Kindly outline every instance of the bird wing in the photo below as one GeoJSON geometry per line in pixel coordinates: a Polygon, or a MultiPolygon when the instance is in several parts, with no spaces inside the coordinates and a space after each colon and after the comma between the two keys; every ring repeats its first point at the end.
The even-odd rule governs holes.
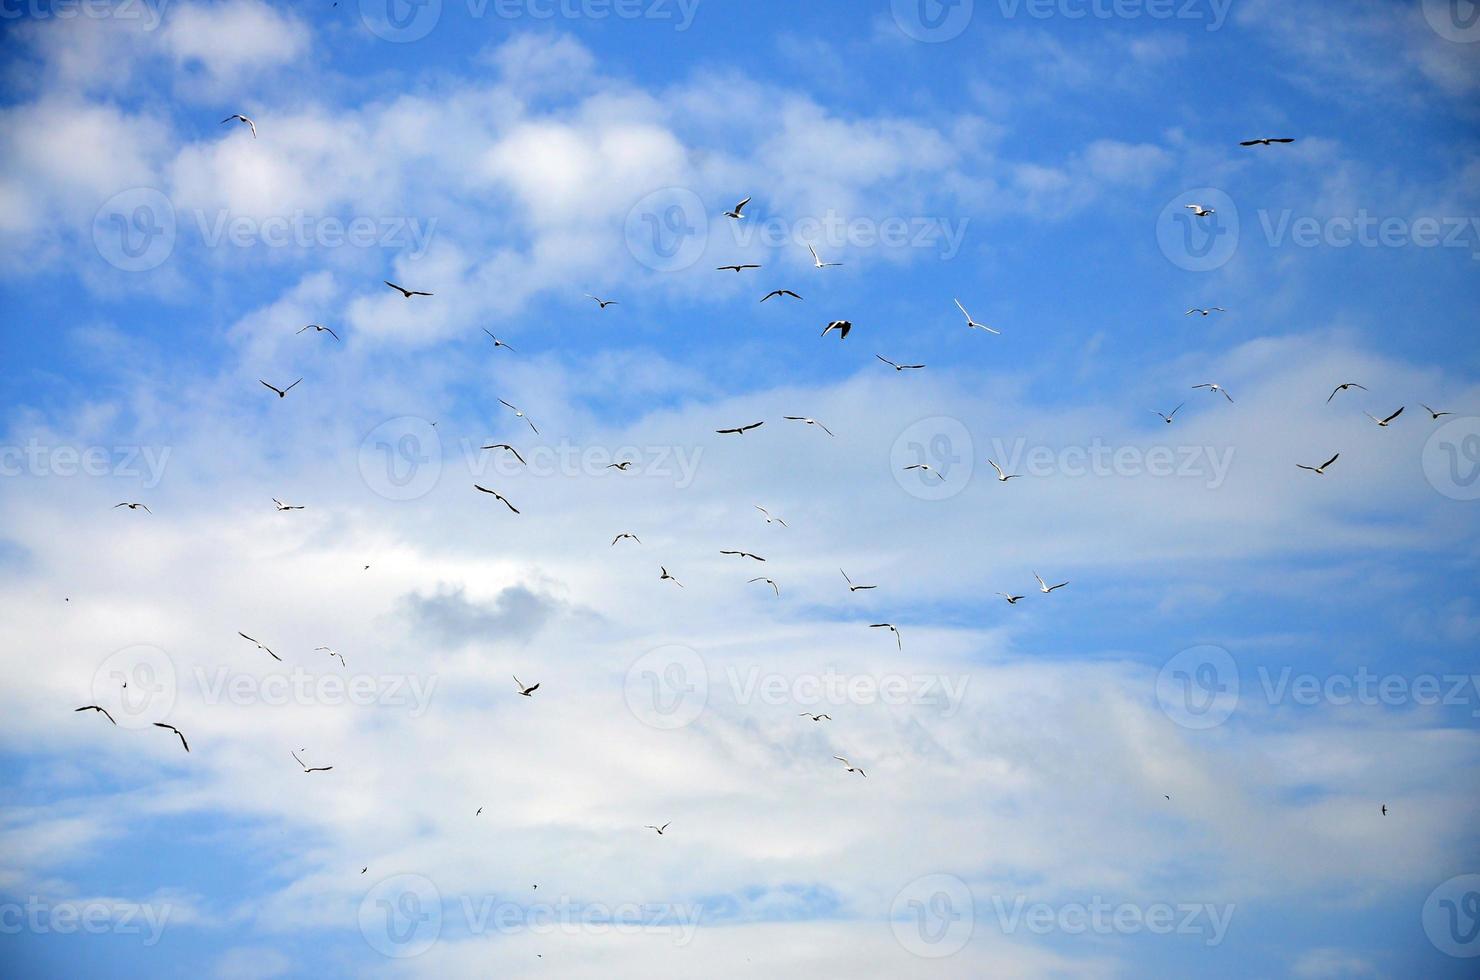
{"type": "Polygon", "coordinates": [[[1401,407],[1384,420],[1383,419],[1384,424],[1390,422],[1400,416],[1403,412],[1405,408],[1401,407]]]}
{"type": "Polygon", "coordinates": [[[1324,469],[1335,463],[1339,458],[1340,453],[1336,454],[1323,464],[1322,463],[1321,469],[1324,469]]]}

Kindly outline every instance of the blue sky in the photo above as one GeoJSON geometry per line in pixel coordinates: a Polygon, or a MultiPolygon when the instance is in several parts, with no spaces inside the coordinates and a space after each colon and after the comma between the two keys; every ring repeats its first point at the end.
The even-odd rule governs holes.
{"type": "Polygon", "coordinates": [[[836,5],[344,0],[337,6],[178,2],[72,7],[35,3],[6,7],[0,225],[5,322],[0,370],[0,640],[13,682],[0,697],[0,960],[12,976],[572,976],[1461,977],[1480,952],[1480,692],[1476,514],[1479,491],[1480,33],[1463,2],[906,2],[836,5]],[[968,329],[953,300],[1001,334],[968,329]],[[404,300],[381,280],[435,294],[404,300]]]}

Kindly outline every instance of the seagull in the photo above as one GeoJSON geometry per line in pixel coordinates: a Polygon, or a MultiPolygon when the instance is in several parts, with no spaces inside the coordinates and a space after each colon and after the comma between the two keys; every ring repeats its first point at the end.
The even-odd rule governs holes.
{"type": "Polygon", "coordinates": [[[681,588],[684,587],[682,583],[668,572],[664,566],[660,566],[660,581],[665,580],[670,580],[674,582],[674,584],[681,588]]]}
{"type": "Polygon", "coordinates": [[[784,527],[788,526],[784,520],[779,517],[772,516],[765,508],[758,505],[753,505],[757,510],[761,512],[765,519],[767,524],[777,523],[784,527]]]}
{"type": "Polygon", "coordinates": [[[624,472],[634,464],[630,461],[615,462],[617,463],[607,464],[606,468],[615,468],[624,472]]]}
{"type": "Polygon", "coordinates": [[[131,510],[136,510],[141,509],[152,515],[152,512],[145,504],[137,502],[122,502],[115,505],[112,509],[116,509],[120,507],[125,507],[131,510]]]}
{"type": "Polygon", "coordinates": [[[103,707],[96,705],[90,705],[74,709],[74,712],[80,712],[90,710],[99,712],[109,719],[109,721],[116,726],[116,722],[108,711],[103,707]]]}
{"type": "Polygon", "coordinates": [[[715,430],[717,434],[742,434],[747,431],[757,428],[763,425],[764,421],[757,422],[737,427],[715,430]]]}
{"type": "Polygon", "coordinates": [[[757,264],[733,264],[716,267],[716,271],[734,271],[738,272],[749,269],[758,269],[762,267],[757,264]]]}
{"type": "Polygon", "coordinates": [[[1164,420],[1166,424],[1172,424],[1174,417],[1181,408],[1185,406],[1185,402],[1181,404],[1169,414],[1165,414],[1155,410],[1151,410],[1164,420]]]}
{"type": "Polygon", "coordinates": [[[1193,390],[1200,389],[1207,389],[1211,392],[1222,393],[1227,400],[1232,403],[1231,397],[1221,385],[1214,383],[1207,383],[1193,386],[1193,390]]]}
{"type": "Polygon", "coordinates": [[[291,753],[295,759],[303,769],[304,773],[309,773],[317,771],[329,771],[333,769],[333,766],[319,767],[307,767],[297,755],[296,753],[291,753]]]}
{"type": "Polygon", "coordinates": [[[1339,459],[1339,452],[1324,463],[1317,467],[1308,466],[1301,464],[1296,464],[1298,468],[1311,471],[1319,475],[1324,475],[1326,469],[1339,459]]]}
{"type": "Polygon", "coordinates": [[[1363,412],[1380,427],[1388,427],[1390,423],[1402,414],[1405,408],[1401,407],[1384,419],[1380,420],[1368,413],[1363,412]]]}
{"type": "Polygon", "coordinates": [[[898,629],[893,624],[885,623],[879,623],[877,624],[870,624],[870,628],[886,628],[895,634],[898,648],[902,650],[902,640],[898,629]]]}
{"type": "Polygon", "coordinates": [[[512,411],[516,417],[523,419],[528,423],[535,434],[539,434],[539,431],[532,421],[528,418],[524,412],[501,398],[497,400],[512,411]]]}
{"type": "Polygon", "coordinates": [[[325,646],[320,646],[322,647],[315,648],[316,652],[327,652],[332,657],[337,657],[341,662],[341,666],[347,666],[341,654],[329,647],[325,646]]]}
{"type": "Polygon", "coordinates": [[[368,870],[368,866],[364,866],[362,869],[361,875],[365,874],[368,870]]]}
{"type": "Polygon", "coordinates": [[[832,262],[823,262],[818,255],[814,247],[809,242],[808,248],[814,260],[814,267],[820,269],[828,267],[832,267],[841,266],[842,263],[832,262]]]}
{"type": "Polygon", "coordinates": [[[481,815],[481,813],[483,809],[484,808],[480,806],[476,812],[475,813],[475,817],[481,815]]]}
{"type": "Polygon", "coordinates": [[[827,427],[813,418],[809,417],[783,416],[785,420],[801,421],[805,424],[819,427],[830,436],[835,435],[827,427]]]}
{"type": "Polygon", "coordinates": [[[1366,392],[1368,389],[1361,385],[1356,383],[1344,383],[1337,386],[1328,397],[1328,405],[1334,398],[1336,394],[1350,389],[1355,388],[1366,392]]]}
{"type": "Polygon", "coordinates": [[[762,557],[745,551],[737,550],[720,550],[721,555],[732,555],[744,558],[750,558],[762,562],[766,560],[762,557]]]}
{"type": "Polygon", "coordinates": [[[303,380],[300,378],[284,389],[280,389],[275,386],[270,384],[264,380],[259,379],[260,383],[276,393],[279,398],[284,398],[288,392],[299,383],[303,380]]]}
{"type": "Polygon", "coordinates": [[[770,298],[774,297],[783,296],[794,298],[798,300],[803,300],[800,296],[790,289],[778,289],[770,292],[764,296],[760,302],[764,302],[770,298]]]}
{"type": "Polygon", "coordinates": [[[1001,467],[989,458],[988,462],[998,474],[997,479],[1000,482],[1006,482],[1011,479],[1020,477],[1020,474],[1005,474],[1001,467]]]}
{"type": "Polygon", "coordinates": [[[482,450],[487,450],[502,449],[511,453],[522,464],[527,465],[526,461],[522,457],[515,448],[508,444],[491,444],[481,447],[482,450]]]}
{"type": "Polygon", "coordinates": [[[848,585],[850,592],[854,592],[862,590],[868,590],[878,588],[874,585],[854,585],[851,580],[844,571],[840,567],[840,571],[848,585]]]}
{"type": "Polygon", "coordinates": [[[600,309],[604,310],[608,305],[619,305],[618,301],[612,300],[605,300],[592,294],[585,294],[587,298],[591,298],[598,303],[600,309]]]}
{"type": "Polygon", "coordinates": [[[1006,593],[1000,593],[999,591],[998,595],[1003,597],[1011,605],[1015,605],[1017,601],[1018,601],[1026,597],[1019,595],[1013,595],[1006,593]]]}
{"type": "Polygon", "coordinates": [[[1380,809],[1381,815],[1386,816],[1388,811],[1388,809],[1384,803],[1380,809]]]}
{"type": "Polygon", "coordinates": [[[779,588],[776,583],[772,579],[765,577],[756,577],[747,581],[747,584],[752,584],[756,582],[763,582],[770,585],[773,589],[777,597],[779,597],[779,588]]]}
{"type": "Polygon", "coordinates": [[[839,331],[840,336],[840,340],[845,339],[852,327],[851,321],[843,320],[836,320],[828,323],[821,336],[826,337],[827,334],[835,329],[839,331]]]}
{"type": "Polygon", "coordinates": [[[652,825],[645,825],[645,829],[654,829],[658,835],[662,835],[666,829],[671,823],[671,820],[660,827],[652,825]]]}
{"type": "Polygon", "coordinates": [[[923,364],[898,364],[880,355],[876,354],[876,358],[894,368],[897,372],[905,370],[922,369],[927,366],[923,364]]]}
{"type": "Polygon", "coordinates": [[[185,738],[181,732],[173,726],[165,723],[154,723],[154,727],[158,727],[172,731],[178,736],[186,752],[189,753],[189,748],[185,738]]]}
{"type": "Polygon", "coordinates": [[[955,304],[965,317],[969,329],[981,329],[993,334],[1000,335],[1000,331],[974,321],[971,316],[958,299],[952,299],[955,304]]]}
{"type": "Polygon", "coordinates": [[[276,498],[272,498],[274,504],[278,511],[288,511],[305,509],[304,505],[290,505],[276,498]]]}
{"type": "Polygon", "coordinates": [[[1215,213],[1214,209],[1208,209],[1203,207],[1199,204],[1193,204],[1185,205],[1185,208],[1193,211],[1198,217],[1204,217],[1215,213]]]}
{"type": "Polygon", "coordinates": [[[239,121],[249,126],[251,130],[253,138],[256,139],[257,133],[254,122],[249,118],[244,115],[239,114],[233,114],[221,120],[221,124],[226,124],[234,120],[239,121]]]}
{"type": "Polygon", "coordinates": [[[628,532],[622,532],[613,538],[610,546],[614,546],[617,542],[623,539],[630,539],[640,544],[640,540],[635,534],[628,532]]]}
{"type": "Polygon", "coordinates": [[[516,675],[514,678],[519,689],[518,693],[522,696],[528,697],[532,697],[533,692],[540,687],[539,683],[527,687],[520,682],[516,675]]]}
{"type": "Polygon", "coordinates": [[[337,334],[330,328],[316,324],[309,324],[296,331],[295,335],[300,334],[310,329],[312,329],[319,333],[327,333],[337,341],[340,340],[337,334]]]}
{"type": "Polygon", "coordinates": [[[1240,145],[1244,147],[1261,146],[1269,146],[1273,144],[1289,144],[1295,142],[1295,138],[1258,138],[1241,141],[1240,145]]]}
{"type": "Polygon", "coordinates": [[[1431,414],[1433,420],[1437,420],[1442,417],[1452,415],[1452,412],[1439,412],[1426,405],[1420,403],[1422,408],[1423,408],[1431,414]]]}
{"type": "Polygon", "coordinates": [[[435,294],[423,291],[410,290],[389,281],[383,280],[384,284],[402,293],[404,298],[408,299],[414,296],[431,296],[435,294]]]}
{"type": "Polygon", "coordinates": [[[1185,312],[1184,316],[1190,316],[1195,314],[1199,314],[1204,317],[1208,316],[1213,312],[1226,312],[1225,308],[1216,307],[1211,308],[1192,308],[1185,312]]]}
{"type": "Polygon", "coordinates": [[[1067,581],[1050,586],[1035,572],[1033,574],[1039,583],[1041,592],[1048,594],[1069,584],[1067,581]]]}
{"type": "Polygon", "coordinates": [[[746,216],[743,213],[743,208],[750,202],[752,198],[748,196],[735,205],[733,210],[724,212],[724,216],[734,219],[741,219],[746,216]]]}
{"type": "Polygon", "coordinates": [[[509,510],[518,515],[521,512],[511,504],[509,500],[496,491],[488,489],[478,484],[474,484],[474,489],[491,495],[504,504],[509,510]]]}
{"type": "Polygon", "coordinates": [[[259,649],[267,653],[275,659],[281,662],[282,658],[277,655],[268,647],[259,641],[239,631],[239,636],[251,642],[259,649]]]}
{"type": "Polygon", "coordinates": [[[856,772],[866,778],[866,773],[862,769],[855,766],[845,758],[834,756],[834,758],[843,763],[847,772],[856,772]]]}
{"type": "Polygon", "coordinates": [[[940,480],[944,481],[944,476],[937,472],[928,464],[913,464],[903,468],[904,471],[919,470],[923,472],[927,472],[932,473],[937,476],[940,480]]]}
{"type": "Polygon", "coordinates": [[[799,716],[808,717],[815,722],[822,720],[832,720],[830,715],[824,713],[814,714],[805,711],[798,714],[799,716]]]}
{"type": "Polygon", "coordinates": [[[517,352],[512,346],[501,340],[485,328],[481,328],[493,341],[496,349],[500,347],[506,348],[513,352],[517,352]]]}

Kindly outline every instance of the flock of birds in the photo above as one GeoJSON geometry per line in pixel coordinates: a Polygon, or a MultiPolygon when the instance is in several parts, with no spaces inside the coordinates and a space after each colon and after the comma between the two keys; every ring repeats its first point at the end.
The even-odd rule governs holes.
{"type": "MultiPolygon", "coordinates": [[[[1002,331],[975,320],[959,299],[952,298],[968,329],[999,336],[1002,331]]],[[[847,340],[854,325],[848,320],[829,321],[820,334],[824,339],[835,332],[840,341],[847,340]]],[[[522,513],[501,491],[474,483],[473,490],[491,496],[514,515],[522,513]]],[[[500,403],[537,436],[540,430],[526,412],[501,398],[500,403]]],[[[717,434],[741,436],[766,424],[762,420],[714,430],[717,434]]],[[[897,372],[925,370],[924,363],[900,363],[876,353],[877,360],[897,372]]],[[[433,292],[407,288],[385,279],[383,284],[408,299],[434,296],[433,292]]],[[[782,419],[817,428],[828,436],[835,435],[827,425],[809,416],[787,415],[782,419]]],[[[1342,454],[1338,452],[1319,465],[1295,464],[1298,468],[1323,477],[1342,454]]],[[[1192,386],[1192,390],[1204,390],[1234,403],[1229,391],[1217,382],[1206,382],[1192,386]]],[[[803,301],[802,295],[786,287],[768,291],[759,302],[780,298],[803,301]]],[[[1241,147],[1270,146],[1295,142],[1294,138],[1259,138],[1240,142],[1241,147]]],[[[752,198],[748,196],[722,215],[734,221],[744,220],[752,198]]],[[[301,377],[282,388],[259,378],[260,383],[282,400],[303,381],[301,377]]],[[[877,585],[856,583],[842,568],[838,569],[850,594],[877,589],[877,585]]],[[[304,773],[330,772],[333,765],[307,765],[299,754],[302,748],[290,753],[304,773]]],[[[480,448],[507,452],[522,465],[527,465],[516,447],[509,443],[491,443],[480,448]]],[[[1068,586],[1068,581],[1051,584],[1034,571],[1040,594],[1049,595],[1068,586]]],[[[279,663],[283,659],[266,644],[241,631],[238,635],[279,663]]],[[[1369,391],[1358,382],[1343,382],[1335,387],[1326,400],[1329,405],[1338,395],[1351,390],[1369,391]]],[[[1378,427],[1387,428],[1403,414],[1404,406],[1382,418],[1364,412],[1378,427]]],[[[310,330],[339,341],[339,334],[327,326],[309,323],[294,333],[301,334],[310,330]]],[[[895,623],[871,623],[868,628],[892,632],[898,649],[902,650],[902,635],[895,623]]],[[[516,694],[530,699],[540,688],[540,682],[527,685],[514,675],[516,694]]],[[[764,564],[766,558],[748,551],[726,549],[720,554],[764,564]]],[[[732,271],[737,274],[762,268],[758,263],[736,263],[716,267],[716,271],[732,271]]],[[[836,268],[843,263],[824,261],[811,243],[807,245],[815,269],[836,268]]],[[[243,114],[232,114],[221,123],[239,122],[250,128],[254,140],[258,136],[255,122],[243,114]]],[[[834,756],[846,772],[867,778],[864,769],[843,756],[834,756]]],[[[747,584],[765,584],[779,599],[780,589],[776,581],[766,575],[748,579],[747,584]]],[[[154,726],[175,734],[185,752],[190,751],[185,735],[172,725],[154,721],[154,726]]],[[[1184,316],[1207,316],[1228,311],[1219,306],[1188,309],[1184,316]]],[[[116,726],[116,721],[104,706],[92,704],[75,708],[77,712],[99,712],[116,726]]],[[[754,506],[767,523],[787,527],[786,522],[760,505],[754,506]]],[[[663,565],[659,566],[659,579],[682,589],[684,584],[663,565]]],[[[917,463],[902,468],[945,479],[927,463],[917,463]]],[[[1022,476],[1006,473],[995,460],[988,459],[1001,484],[1022,476]]],[[[144,502],[124,501],[114,507],[153,514],[144,502]]],[[[642,545],[637,533],[622,531],[611,540],[612,547],[625,540],[642,545]]],[[[620,301],[585,293],[603,311],[620,301]]],[[[1185,402],[1168,413],[1151,410],[1167,424],[1172,424],[1185,402]]],[[[1197,203],[1185,206],[1199,217],[1209,217],[1216,212],[1197,203]]],[[[833,720],[827,713],[800,712],[800,716],[818,722],[833,720]]],[[[995,593],[1013,606],[1027,596],[1010,592],[995,593]]],[[[515,351],[513,347],[485,329],[496,349],[515,351]]],[[[276,509],[285,512],[305,509],[273,498],[276,509]]],[[[315,652],[325,652],[345,665],[344,657],[329,647],[318,647],[315,652]]],[[[617,461],[607,467],[624,472],[632,466],[632,461],[617,461]]],[[[646,827],[662,837],[672,821],[646,827]]],[[[1451,414],[1423,406],[1434,421],[1451,414]]],[[[1380,810],[1384,816],[1389,812],[1385,803],[1380,810]]]]}

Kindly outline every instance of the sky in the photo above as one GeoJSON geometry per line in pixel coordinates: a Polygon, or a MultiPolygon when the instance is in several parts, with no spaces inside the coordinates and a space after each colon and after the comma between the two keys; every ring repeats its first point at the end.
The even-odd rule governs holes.
{"type": "Polygon", "coordinates": [[[380,977],[1468,977],[1480,956],[1480,665],[1480,23],[1467,0],[954,0],[723,4],[715,0],[11,1],[0,7],[0,665],[0,963],[6,976],[380,977]]]}

